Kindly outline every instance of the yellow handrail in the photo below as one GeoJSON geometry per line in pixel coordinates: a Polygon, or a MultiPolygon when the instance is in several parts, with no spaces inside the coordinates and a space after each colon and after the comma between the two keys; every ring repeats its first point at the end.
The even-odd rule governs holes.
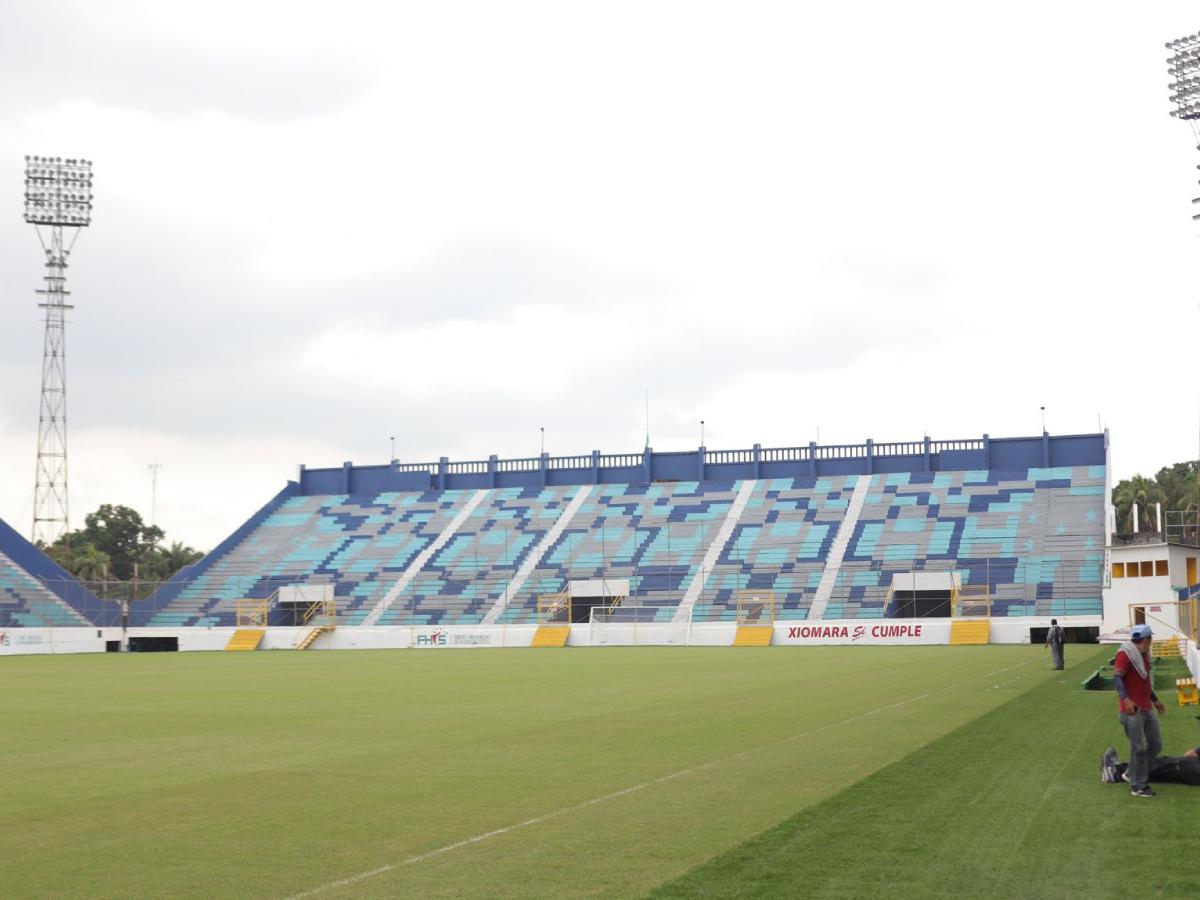
{"type": "Polygon", "coordinates": [[[572,600],[570,592],[557,592],[559,593],[539,594],[537,600],[537,623],[542,624],[570,623],[572,619],[572,600]]]}
{"type": "Polygon", "coordinates": [[[311,624],[314,619],[318,619],[318,624],[331,629],[336,627],[337,605],[334,599],[314,601],[306,607],[302,614],[302,624],[311,624]]]}
{"type": "MultiPolygon", "coordinates": [[[[964,587],[956,586],[951,588],[951,612],[952,618],[967,618],[963,611],[964,606],[969,605],[976,608],[981,604],[983,608],[982,618],[990,618],[990,589],[986,586],[981,585],[964,587]]],[[[976,618],[981,617],[976,613],[969,617],[976,618]]]]}
{"type": "Polygon", "coordinates": [[[262,598],[243,598],[235,601],[236,617],[236,623],[238,627],[267,627],[269,623],[270,600],[262,598]]]}

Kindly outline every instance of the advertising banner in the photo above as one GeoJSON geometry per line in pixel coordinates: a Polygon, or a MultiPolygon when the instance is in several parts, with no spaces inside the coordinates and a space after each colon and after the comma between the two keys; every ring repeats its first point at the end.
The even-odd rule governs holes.
{"type": "Polygon", "coordinates": [[[950,624],[949,620],[888,619],[884,620],[853,620],[800,622],[775,625],[774,645],[858,644],[865,645],[926,645],[949,644],[950,624]]]}
{"type": "Polygon", "coordinates": [[[504,635],[500,629],[482,630],[464,630],[441,628],[432,628],[428,629],[413,629],[412,646],[418,649],[426,649],[504,646],[504,635]]]}

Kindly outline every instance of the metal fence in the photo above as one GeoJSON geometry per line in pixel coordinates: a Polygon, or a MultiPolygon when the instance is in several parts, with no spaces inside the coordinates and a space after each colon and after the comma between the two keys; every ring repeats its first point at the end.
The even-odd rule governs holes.
{"type": "MultiPolygon", "coordinates": [[[[91,624],[101,627],[120,627],[123,621],[122,612],[127,605],[131,610],[138,604],[144,603],[163,583],[158,581],[132,580],[134,581],[55,579],[39,578],[39,582],[51,593],[66,600],[67,605],[78,612],[91,624]]],[[[46,621],[46,626],[57,624],[66,627],[79,627],[80,623],[58,616],[46,621]]]]}
{"type": "MultiPolygon", "coordinates": [[[[574,580],[598,580],[613,583],[607,592],[610,597],[621,593],[615,583],[629,581],[632,587],[624,603],[631,605],[677,606],[694,580],[700,578],[705,586],[695,595],[695,622],[725,620],[735,616],[733,594],[737,589],[758,588],[774,590],[778,599],[777,619],[805,619],[816,596],[824,565],[818,562],[752,567],[748,572],[741,563],[728,562],[700,570],[679,562],[647,567],[616,564],[578,569],[536,567],[514,592],[512,571],[488,571],[484,574],[455,567],[424,572],[391,602],[393,622],[425,622],[430,612],[440,607],[453,611],[472,601],[485,612],[500,598],[509,609],[526,609],[533,620],[537,595],[562,591],[574,580]]],[[[881,617],[894,611],[896,583],[906,577],[941,574],[960,592],[986,596],[996,615],[1098,614],[1101,605],[1102,565],[1092,557],[1011,559],[998,557],[910,562],[845,561],[828,597],[826,617],[881,617]]],[[[380,583],[380,594],[394,583],[394,579],[380,583]]],[[[330,575],[308,581],[334,583],[330,575]]],[[[256,581],[251,575],[243,582],[248,590],[256,581]]],[[[372,597],[362,608],[373,607],[378,598],[372,597]]],[[[338,600],[347,605],[348,596],[338,600]]]]}
{"type": "MultiPolygon", "coordinates": [[[[494,529],[463,548],[448,566],[423,569],[391,602],[389,620],[398,623],[425,622],[438,607],[446,610],[445,624],[470,607],[476,620],[499,600],[535,615],[536,596],[566,590],[570,580],[630,581],[632,590],[625,603],[670,607],[678,604],[698,577],[704,585],[695,596],[695,621],[725,620],[735,614],[733,595],[738,589],[769,589],[775,592],[779,619],[806,619],[826,565],[798,540],[773,539],[762,536],[742,546],[737,534],[724,546],[716,564],[702,570],[697,563],[709,541],[703,524],[666,525],[661,538],[667,552],[653,556],[653,565],[629,561],[626,545],[631,529],[613,529],[610,541],[602,531],[579,559],[567,545],[562,564],[536,566],[514,587],[514,581],[524,558],[516,530],[499,536],[494,529]]],[[[897,577],[941,573],[961,588],[986,594],[998,615],[1092,614],[1099,612],[1103,574],[1101,554],[1075,556],[1035,555],[905,560],[844,560],[828,598],[826,617],[879,617],[891,612],[897,577]]],[[[234,598],[267,597],[280,587],[295,583],[335,584],[341,613],[353,604],[365,615],[401,580],[398,572],[375,578],[364,592],[364,573],[349,581],[330,574],[263,575],[272,568],[257,560],[215,565],[205,573],[206,591],[219,600],[212,608],[232,615],[234,598]]],[[[86,581],[82,585],[101,601],[98,607],[89,602],[86,616],[99,625],[120,626],[123,603],[145,614],[150,596],[162,585],[158,581],[86,581]]],[[[46,584],[60,596],[65,585],[46,584]]]]}

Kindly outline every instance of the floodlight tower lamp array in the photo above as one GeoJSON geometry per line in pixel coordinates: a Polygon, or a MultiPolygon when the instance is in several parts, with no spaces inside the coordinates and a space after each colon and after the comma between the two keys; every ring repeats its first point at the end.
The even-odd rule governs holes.
{"type": "MultiPolygon", "coordinates": [[[[1171,116],[1188,122],[1200,151],[1200,32],[1165,43],[1166,49],[1172,53],[1168,60],[1168,73],[1175,79],[1169,86],[1169,100],[1176,107],[1169,112],[1171,116]]],[[[1200,197],[1192,199],[1193,204],[1200,204],[1200,197]]],[[[1192,217],[1200,222],[1200,212],[1192,217]]]]}
{"type": "Polygon", "coordinates": [[[33,541],[46,545],[53,544],[69,527],[68,492],[65,315],[71,307],[65,279],[69,256],[81,229],[90,226],[93,203],[92,161],[80,158],[26,156],[24,211],[25,222],[34,225],[45,255],[46,272],[39,307],[45,311],[42,378],[33,515],[33,541]],[[73,230],[70,241],[65,241],[65,230],[73,230]],[[48,228],[48,235],[43,236],[42,227],[48,228]]]}
{"type": "Polygon", "coordinates": [[[90,160],[53,157],[26,156],[25,221],[31,224],[85,227],[90,224],[93,196],[92,189],[92,164],[90,160]]]}

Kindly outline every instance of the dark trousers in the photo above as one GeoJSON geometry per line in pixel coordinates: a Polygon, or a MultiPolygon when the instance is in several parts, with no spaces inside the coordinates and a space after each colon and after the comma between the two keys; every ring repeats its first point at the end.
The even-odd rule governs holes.
{"type": "MultiPolygon", "coordinates": [[[[1149,773],[1149,781],[1153,783],[1174,783],[1195,786],[1200,786],[1200,759],[1188,757],[1176,757],[1168,756],[1158,758],[1151,767],[1149,773]]],[[[1127,770],[1126,764],[1121,763],[1116,766],[1118,778],[1127,770]]]]}
{"type": "Polygon", "coordinates": [[[1153,709],[1140,709],[1136,714],[1120,713],[1120,722],[1130,742],[1130,760],[1127,772],[1129,782],[1135,788],[1145,787],[1149,780],[1150,769],[1162,748],[1161,734],[1157,715],[1153,709]]]}

